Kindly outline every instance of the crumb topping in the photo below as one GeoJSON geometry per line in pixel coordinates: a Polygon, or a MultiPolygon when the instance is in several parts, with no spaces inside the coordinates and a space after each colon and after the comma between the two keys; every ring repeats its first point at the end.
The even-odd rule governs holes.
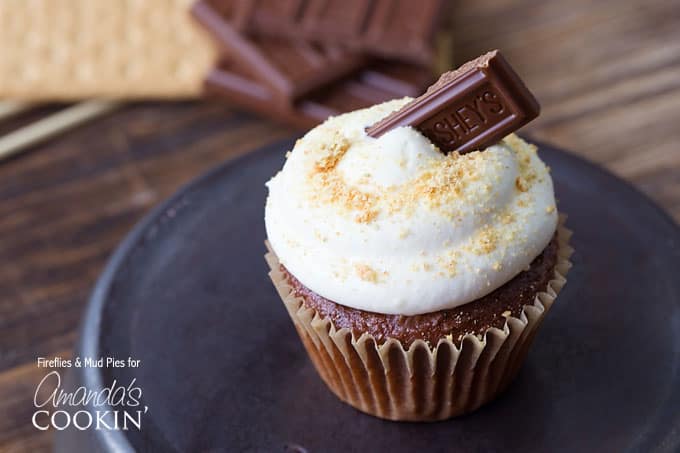
{"type": "Polygon", "coordinates": [[[350,147],[349,141],[338,133],[335,133],[335,140],[329,144],[322,145],[318,158],[315,163],[315,168],[317,171],[322,173],[330,171],[334,169],[350,147]]]}
{"type": "MultiPolygon", "coordinates": [[[[438,210],[452,220],[461,215],[455,208],[463,203],[482,208],[494,188],[489,184],[479,185],[483,175],[481,168],[499,174],[504,170],[503,165],[492,153],[484,152],[469,153],[463,156],[453,152],[439,159],[424,158],[420,171],[415,178],[398,186],[374,187],[369,191],[348,185],[337,171],[338,164],[351,147],[351,141],[336,131],[330,143],[322,143],[314,151],[314,165],[308,176],[312,202],[333,204],[358,223],[368,224],[378,218],[381,212],[392,214],[399,212],[411,216],[418,206],[424,206],[431,210],[438,210]]],[[[533,146],[521,146],[518,137],[511,135],[504,140],[516,153],[519,173],[514,185],[518,192],[527,192],[539,177],[531,164],[531,155],[537,151],[533,146]]],[[[359,179],[360,184],[370,185],[371,176],[368,172],[359,179]]],[[[508,213],[503,224],[510,224],[514,219],[508,213]]],[[[520,206],[527,202],[517,201],[520,206]]]]}
{"type": "Polygon", "coordinates": [[[368,282],[374,283],[378,283],[378,272],[368,265],[359,263],[354,266],[357,276],[361,279],[368,282]]]}
{"type": "Polygon", "coordinates": [[[472,245],[470,248],[473,254],[480,255],[489,254],[495,250],[499,241],[499,234],[496,229],[486,224],[479,232],[472,245]]]}
{"type": "MultiPolygon", "coordinates": [[[[466,206],[485,214],[494,214],[489,205],[493,190],[492,184],[481,182],[489,180],[489,171],[499,182],[501,173],[508,168],[494,153],[486,151],[461,155],[455,152],[438,158],[424,157],[419,171],[413,179],[397,186],[379,187],[373,186],[368,190],[348,184],[338,170],[338,165],[351,147],[351,141],[336,130],[331,141],[322,143],[313,151],[314,163],[308,175],[310,202],[318,204],[330,204],[358,224],[371,224],[383,213],[390,215],[400,213],[407,217],[413,215],[419,207],[437,211],[453,222],[461,222],[465,214],[460,207],[466,206]]],[[[527,207],[530,201],[527,193],[535,182],[543,179],[532,164],[532,154],[536,154],[536,147],[525,143],[513,134],[503,140],[515,154],[519,175],[515,181],[515,189],[518,193],[516,204],[520,207],[527,207]]],[[[509,209],[495,214],[494,221],[503,227],[503,235],[490,225],[484,225],[471,240],[466,249],[477,256],[495,252],[502,241],[517,240],[512,226],[518,226],[521,221],[509,209]]],[[[457,267],[455,257],[439,259],[439,272],[444,275],[455,276],[457,267]]],[[[372,176],[368,172],[359,178],[360,183],[370,185],[372,176]]],[[[370,272],[361,267],[360,277],[365,280],[373,281],[370,272]]],[[[402,229],[398,238],[403,239],[409,235],[409,229],[402,229]]],[[[545,211],[550,214],[556,208],[552,206],[545,211]]],[[[501,270],[500,264],[496,263],[495,270],[501,270]]]]}

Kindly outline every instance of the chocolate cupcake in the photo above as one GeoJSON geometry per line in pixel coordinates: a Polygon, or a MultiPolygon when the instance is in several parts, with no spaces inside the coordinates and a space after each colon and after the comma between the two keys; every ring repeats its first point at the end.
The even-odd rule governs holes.
{"type": "Polygon", "coordinates": [[[367,413],[392,420],[439,420],[474,410],[500,393],[517,373],[538,326],[566,280],[571,250],[567,243],[569,236],[558,215],[549,171],[537,155],[535,147],[512,135],[485,149],[465,154],[443,153],[429,140],[412,127],[397,127],[376,139],[366,135],[365,129],[410,101],[404,98],[332,118],[303,136],[289,154],[283,169],[270,182],[265,215],[271,277],[319,374],[338,398],[367,413]]]}

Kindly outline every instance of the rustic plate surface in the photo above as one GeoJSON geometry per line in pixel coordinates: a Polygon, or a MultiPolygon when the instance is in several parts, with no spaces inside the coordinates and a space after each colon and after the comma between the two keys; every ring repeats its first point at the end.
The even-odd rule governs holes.
{"type": "Polygon", "coordinates": [[[290,139],[223,165],[185,188],[143,220],[118,249],[96,287],[85,317],[77,354],[141,359],[142,367],[109,370],[83,369],[70,376],[71,383],[96,388],[116,380],[127,383],[134,377],[143,391],[143,403],[149,407],[141,432],[99,431],[57,433],[57,451],[220,451],[307,451],[311,452],[384,451],[566,451],[677,451],[680,445],[680,235],[678,227],[648,199],[617,178],[592,165],[549,146],[541,146],[540,153],[552,168],[560,210],[568,213],[576,252],[567,284],[545,322],[519,376],[502,397],[472,414],[444,422],[425,424],[385,422],[360,413],[336,399],[317,376],[269,279],[263,258],[265,181],[282,165],[284,152],[294,144],[290,139]]]}

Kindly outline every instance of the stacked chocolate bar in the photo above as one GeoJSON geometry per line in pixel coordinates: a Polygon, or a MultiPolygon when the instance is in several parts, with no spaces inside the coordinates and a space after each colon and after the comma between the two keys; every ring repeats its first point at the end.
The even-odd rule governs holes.
{"type": "Polygon", "coordinates": [[[443,0],[216,0],[199,0],[192,8],[193,17],[215,38],[221,51],[221,59],[205,80],[208,93],[221,96],[244,108],[304,128],[312,127],[328,117],[396,98],[419,95],[432,83],[435,63],[443,70],[449,65],[446,46],[436,45],[444,42],[443,0]]]}

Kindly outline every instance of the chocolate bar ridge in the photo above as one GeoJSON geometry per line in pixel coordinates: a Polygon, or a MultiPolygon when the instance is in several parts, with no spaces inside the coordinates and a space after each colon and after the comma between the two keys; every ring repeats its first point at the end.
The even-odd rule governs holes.
{"type": "Polygon", "coordinates": [[[519,77],[499,52],[494,50],[463,65],[456,70],[446,73],[421,96],[367,129],[369,136],[377,137],[394,128],[404,126],[413,126],[424,134],[444,152],[456,151],[460,153],[481,149],[496,142],[538,116],[541,107],[519,77]]]}

